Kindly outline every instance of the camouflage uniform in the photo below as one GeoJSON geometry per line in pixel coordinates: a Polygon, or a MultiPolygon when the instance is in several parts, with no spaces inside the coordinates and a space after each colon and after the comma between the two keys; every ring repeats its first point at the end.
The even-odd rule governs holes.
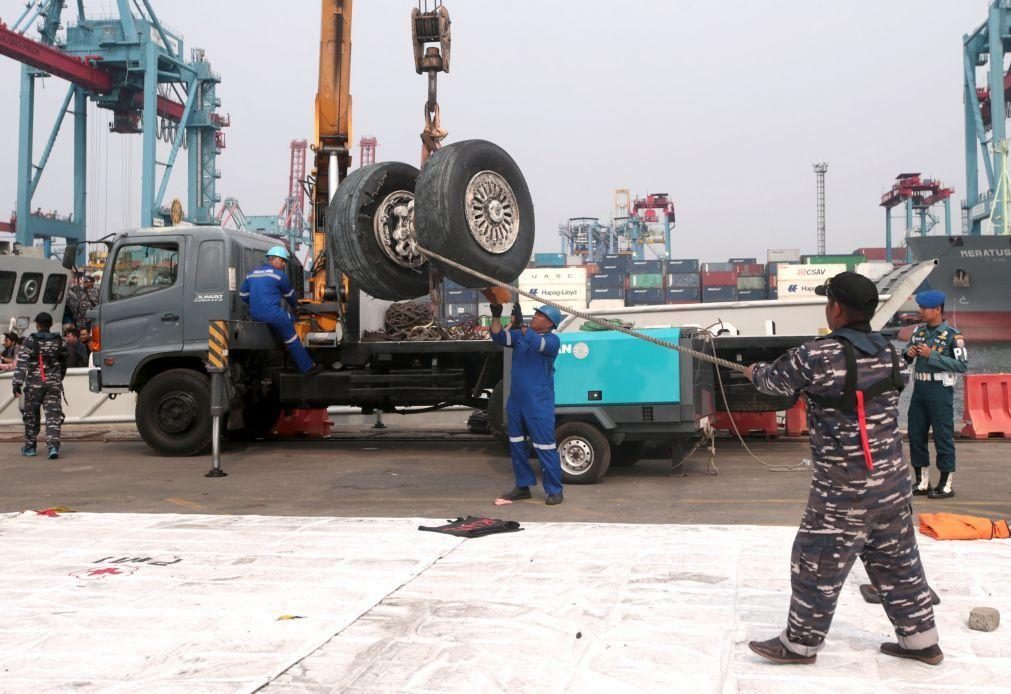
{"type": "Polygon", "coordinates": [[[80,285],[75,285],[70,288],[67,298],[66,310],[71,316],[74,324],[78,329],[91,327],[91,320],[86,315],[88,311],[96,307],[99,301],[99,292],[93,285],[90,289],[80,285]]]}
{"type": "Polygon", "coordinates": [[[898,425],[899,389],[892,387],[863,402],[867,435],[865,447],[856,410],[835,401],[846,395],[846,341],[851,345],[856,367],[854,402],[858,391],[871,393],[873,386],[890,378],[900,386],[908,379],[908,371],[882,335],[869,332],[868,324],[855,324],[838,329],[832,335],[805,343],[770,364],[759,364],[754,371],[754,384],[763,393],[789,395],[805,392],[814,465],[812,484],[807,506],[791,552],[792,597],[787,627],[779,638],[788,651],[810,657],[823,646],[842,586],[857,556],[861,558],[903,648],[920,649],[938,643],[929,590],[919,555],[912,521],[911,484],[902,451],[902,440],[898,425]]]}
{"type": "Polygon", "coordinates": [[[66,348],[62,339],[58,334],[47,332],[38,332],[26,338],[19,349],[12,385],[15,390],[21,389],[24,393],[24,406],[23,419],[25,427],[25,445],[34,449],[40,428],[40,409],[44,411],[46,422],[46,440],[48,447],[60,447],[61,426],[64,420],[62,405],[63,390],[62,381],[66,371],[66,348]]]}

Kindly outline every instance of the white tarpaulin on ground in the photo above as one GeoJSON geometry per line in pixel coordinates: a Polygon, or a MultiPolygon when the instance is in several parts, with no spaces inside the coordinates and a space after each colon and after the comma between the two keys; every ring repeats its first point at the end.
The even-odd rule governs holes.
{"type": "MultiPolygon", "coordinates": [[[[984,633],[969,631],[965,621],[972,606],[989,605],[1011,615],[1007,578],[1011,571],[1011,541],[941,542],[920,538],[929,580],[944,601],[936,610],[946,661],[936,668],[879,654],[879,643],[893,637],[882,607],[862,602],[857,584],[867,580],[859,564],[845,587],[827,645],[814,666],[774,666],[749,652],[747,640],[774,637],[784,625],[789,597],[789,557],[794,527],[530,523],[523,532],[466,540],[416,530],[419,520],[116,514],[70,514],[52,518],[30,512],[0,517],[0,691],[251,691],[266,684],[267,691],[444,692],[649,692],[996,691],[1011,677],[1011,641],[1003,631],[984,633]]],[[[488,515],[508,515],[489,504],[488,515]]]]}

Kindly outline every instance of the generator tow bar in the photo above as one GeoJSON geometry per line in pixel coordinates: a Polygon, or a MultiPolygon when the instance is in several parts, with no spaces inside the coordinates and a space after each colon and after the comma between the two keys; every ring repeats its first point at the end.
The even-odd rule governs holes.
{"type": "Polygon", "coordinates": [[[469,274],[490,284],[520,295],[537,302],[554,307],[563,312],[641,340],[648,342],[689,355],[699,360],[721,366],[735,372],[745,373],[745,367],[737,363],[679,345],[627,327],[614,321],[567,307],[540,296],[536,296],[516,287],[490,277],[418,245],[418,250],[425,255],[458,270],[469,274]]]}

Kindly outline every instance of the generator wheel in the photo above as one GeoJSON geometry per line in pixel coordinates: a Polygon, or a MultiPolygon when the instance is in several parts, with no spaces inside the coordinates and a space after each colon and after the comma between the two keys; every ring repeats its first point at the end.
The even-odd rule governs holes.
{"type": "Polygon", "coordinates": [[[203,452],[211,445],[211,419],[208,415],[210,408],[210,381],[207,375],[191,369],[177,368],[160,373],[149,381],[139,392],[135,412],[137,428],[145,443],[161,454],[172,456],[191,456],[203,452]]]}
{"type": "Polygon", "coordinates": [[[556,430],[556,438],[561,464],[563,482],[571,484],[590,484],[595,483],[606,474],[611,461],[611,449],[608,440],[598,428],[586,422],[572,421],[560,425],[556,430]]]}
{"type": "MultiPolygon", "coordinates": [[[[535,232],[532,200],[525,180],[516,162],[501,147],[483,140],[468,140],[449,145],[435,152],[424,166],[416,186],[417,201],[415,207],[417,238],[422,246],[503,282],[513,282],[529,262],[535,232]]],[[[488,283],[433,259],[433,264],[450,279],[465,287],[482,288],[488,283]]]]}
{"type": "Polygon", "coordinates": [[[616,467],[630,467],[636,464],[641,459],[646,448],[646,441],[623,441],[625,442],[611,448],[611,460],[610,465],[616,467]]]}
{"type": "Polygon", "coordinates": [[[376,298],[395,301],[415,298],[428,292],[428,263],[417,249],[414,228],[415,186],[419,173],[415,167],[400,162],[383,162],[362,167],[349,175],[338,188],[326,212],[327,250],[338,270],[349,277],[365,293],[376,298]]]}

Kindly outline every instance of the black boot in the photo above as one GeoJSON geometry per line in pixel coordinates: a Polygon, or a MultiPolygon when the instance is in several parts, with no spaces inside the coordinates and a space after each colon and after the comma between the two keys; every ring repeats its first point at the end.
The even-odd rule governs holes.
{"type": "Polygon", "coordinates": [[[928,498],[933,499],[944,499],[954,497],[955,493],[953,489],[953,472],[942,472],[938,485],[928,492],[928,498]]]}
{"type": "Polygon", "coordinates": [[[513,489],[500,495],[498,498],[511,501],[531,499],[532,497],[529,487],[514,487],[513,489]]]}
{"type": "Polygon", "coordinates": [[[914,472],[915,478],[913,486],[913,495],[921,496],[922,495],[928,495],[931,490],[929,483],[929,473],[924,468],[914,467],[914,472]]]}

